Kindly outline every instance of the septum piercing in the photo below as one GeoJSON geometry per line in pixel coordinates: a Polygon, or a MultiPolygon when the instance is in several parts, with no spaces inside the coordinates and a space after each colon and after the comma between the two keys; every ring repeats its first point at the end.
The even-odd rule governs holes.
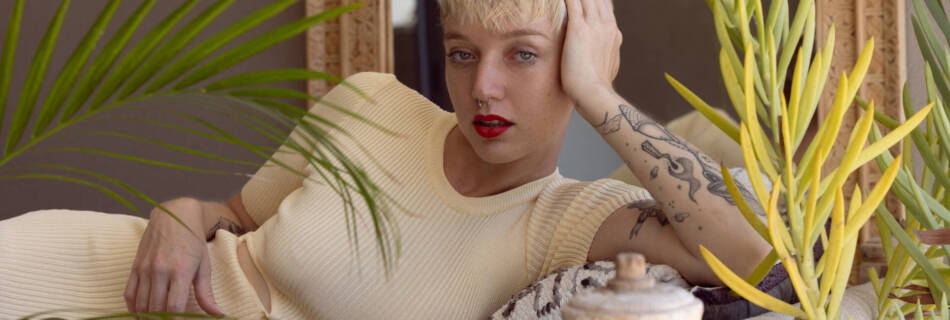
{"type": "Polygon", "coordinates": [[[487,107],[488,105],[488,101],[483,101],[479,99],[476,99],[478,108],[487,107]]]}

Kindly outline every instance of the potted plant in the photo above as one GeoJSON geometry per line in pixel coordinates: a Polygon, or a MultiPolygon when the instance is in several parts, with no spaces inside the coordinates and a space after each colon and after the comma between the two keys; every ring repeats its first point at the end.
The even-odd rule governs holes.
{"type": "Polygon", "coordinates": [[[733,200],[757,232],[773,246],[773,250],[751,274],[744,278],[732,272],[709,251],[701,247],[706,262],[723,282],[741,296],[762,307],[799,318],[820,319],[839,318],[842,299],[850,273],[859,230],[876,210],[900,171],[898,165],[888,166],[875,186],[868,192],[855,189],[846,203],[843,188],[847,178],[863,165],[884,153],[925,119],[931,108],[927,107],[893,129],[889,134],[866,146],[875,115],[873,100],[850,135],[848,146],[842,159],[826,177],[821,174],[839,132],[839,125],[845,112],[851,107],[869,65],[874,45],[873,39],[866,43],[855,67],[839,79],[830,114],[809,142],[805,138],[827,79],[834,48],[834,28],[829,29],[826,43],[820,48],[814,48],[815,24],[815,0],[801,1],[792,16],[787,1],[771,1],[767,11],[761,0],[706,0],[713,14],[720,46],[720,68],[728,95],[740,119],[739,127],[729,124],[706,103],[669,75],[667,80],[686,100],[732,138],[740,143],[751,182],[752,198],[743,194],[723,167],[722,173],[733,200]],[[800,302],[799,308],[754,289],[777,260],[786,268],[800,302]],[[765,209],[767,224],[762,222],[752,209],[755,205],[765,209]],[[813,249],[819,240],[825,249],[819,258],[814,256],[813,249]],[[787,74],[791,74],[790,88],[784,88],[787,74]],[[766,189],[766,180],[772,181],[772,190],[766,189]],[[802,155],[798,161],[795,156],[799,151],[802,155]]]}

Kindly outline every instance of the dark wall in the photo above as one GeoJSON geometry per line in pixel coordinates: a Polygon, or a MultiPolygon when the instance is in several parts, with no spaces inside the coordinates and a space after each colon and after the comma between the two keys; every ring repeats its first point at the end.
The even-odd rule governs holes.
{"type": "Polygon", "coordinates": [[[673,90],[664,77],[664,73],[669,73],[687,86],[711,105],[731,109],[722,83],[718,65],[718,47],[711,13],[705,1],[685,0],[650,1],[634,1],[614,0],[617,19],[624,37],[621,67],[615,83],[616,89],[633,104],[664,123],[694,109],[673,90]]]}
{"type": "MultiPolygon", "coordinates": [[[[84,135],[80,130],[111,130],[159,138],[208,152],[251,160],[260,160],[256,156],[232,147],[193,136],[162,130],[140,123],[106,116],[83,124],[72,130],[53,136],[50,140],[38,145],[18,160],[4,167],[0,175],[33,172],[38,170],[21,166],[52,163],[66,164],[100,172],[128,183],[159,201],[186,195],[212,200],[223,200],[236,193],[247,180],[247,176],[202,174],[155,167],[97,156],[50,151],[49,149],[67,146],[94,147],[198,167],[237,172],[253,173],[255,168],[250,166],[228,165],[125,140],[84,135]]],[[[70,183],[44,180],[0,180],[0,219],[39,209],[62,208],[91,210],[120,213],[131,213],[128,209],[94,189],[70,183]]],[[[60,2],[53,0],[33,0],[26,3],[6,116],[7,123],[11,117],[33,55],[60,2]]],[[[106,0],[73,1],[65,19],[40,97],[39,104],[74,48],[106,4],[106,0]]],[[[235,67],[226,74],[242,73],[265,68],[305,68],[305,39],[299,35],[235,67]]],[[[235,1],[197,40],[206,38],[271,2],[267,1],[235,1]]],[[[304,5],[301,1],[240,39],[246,40],[304,16],[304,5]]],[[[144,35],[141,29],[150,29],[184,1],[157,1],[133,39],[133,44],[144,35]]],[[[127,1],[122,3],[96,50],[97,52],[141,1],[127,1]]],[[[204,117],[216,121],[226,129],[259,143],[274,145],[272,141],[250,138],[239,124],[222,121],[223,116],[205,113],[204,117]]],[[[135,117],[183,122],[162,112],[115,112],[111,117],[135,117]]],[[[13,1],[0,1],[0,37],[4,36],[13,1]]],[[[189,21],[213,2],[202,0],[180,24],[189,21]]],[[[144,201],[133,199],[133,203],[147,212],[152,207],[144,201]]],[[[304,90],[303,82],[287,84],[287,88],[304,90]]],[[[177,105],[178,101],[161,101],[162,106],[177,105]]]]}

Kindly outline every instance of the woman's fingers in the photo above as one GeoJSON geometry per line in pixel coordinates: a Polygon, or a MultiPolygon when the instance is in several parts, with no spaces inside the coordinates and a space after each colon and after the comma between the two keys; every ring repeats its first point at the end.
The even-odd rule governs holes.
{"type": "Polygon", "coordinates": [[[218,307],[214,298],[211,283],[211,277],[210,260],[209,256],[205,254],[198,268],[197,276],[194,278],[195,296],[198,303],[201,308],[210,315],[219,316],[226,316],[218,307]]]}
{"type": "Polygon", "coordinates": [[[124,298],[127,308],[130,313],[136,312],[135,304],[136,300],[136,295],[138,283],[137,273],[135,272],[137,268],[133,267],[132,271],[127,282],[126,289],[124,293],[124,298]]]}
{"type": "Polygon", "coordinates": [[[149,295],[149,301],[148,312],[160,312],[165,311],[167,292],[169,286],[168,279],[168,272],[165,270],[156,270],[152,278],[149,295]]]}
{"type": "Polygon", "coordinates": [[[149,297],[150,291],[150,282],[149,278],[145,277],[139,277],[138,282],[136,293],[135,304],[135,309],[132,311],[136,313],[147,312],[148,308],[149,297]]]}
{"type": "Polygon", "coordinates": [[[575,21],[575,22],[583,20],[584,14],[583,8],[580,0],[565,0],[566,4],[566,7],[568,15],[568,21],[575,21]]]}
{"type": "Polygon", "coordinates": [[[600,21],[603,16],[603,3],[610,0],[582,0],[584,15],[585,19],[589,21],[600,21]]]}
{"type": "Polygon", "coordinates": [[[166,311],[176,313],[183,313],[188,299],[188,291],[190,288],[190,280],[183,277],[175,277],[169,286],[165,307],[166,311]]]}
{"type": "Polygon", "coordinates": [[[606,20],[611,21],[615,21],[613,10],[613,0],[599,0],[598,6],[600,10],[600,18],[606,20]]]}

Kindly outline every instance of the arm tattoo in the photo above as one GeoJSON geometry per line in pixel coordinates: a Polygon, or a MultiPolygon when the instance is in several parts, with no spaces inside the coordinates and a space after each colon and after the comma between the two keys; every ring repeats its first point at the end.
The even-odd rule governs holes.
{"type": "Polygon", "coordinates": [[[605,112],[604,121],[600,124],[594,126],[604,137],[620,130],[621,125],[622,121],[622,115],[616,115],[608,119],[609,115],[609,112],[605,112]]]}
{"type": "MultiPolygon", "coordinates": [[[[736,205],[728,191],[720,172],[719,165],[703,153],[696,149],[661,125],[643,115],[633,107],[621,104],[618,108],[620,113],[618,116],[622,116],[633,130],[650,138],[641,145],[641,149],[656,159],[665,159],[667,170],[672,176],[689,184],[689,197],[695,203],[694,193],[700,188],[700,182],[693,174],[697,163],[702,176],[708,181],[706,189],[711,193],[725,199],[730,205],[736,205]],[[675,157],[667,153],[661,153],[650,139],[665,142],[669,145],[687,152],[693,157],[675,157]]],[[[751,192],[740,183],[737,187],[741,194],[756,212],[764,212],[755,199],[751,192]]],[[[651,171],[651,178],[655,175],[651,171]]]]}
{"type": "Polygon", "coordinates": [[[643,208],[639,208],[632,206],[628,206],[629,209],[638,209],[639,213],[637,221],[631,230],[628,238],[632,239],[637,236],[639,232],[648,219],[652,218],[656,218],[661,227],[669,224],[669,220],[666,216],[664,212],[655,206],[647,207],[643,208]]]}
{"type": "Polygon", "coordinates": [[[683,212],[679,213],[676,213],[674,216],[674,220],[678,223],[682,223],[691,215],[687,212],[683,212]]]}
{"type": "Polygon", "coordinates": [[[697,202],[694,195],[701,185],[700,181],[695,178],[693,164],[687,157],[676,157],[675,161],[669,153],[662,153],[649,141],[644,141],[641,146],[642,150],[657,159],[666,159],[668,167],[667,168],[670,175],[689,184],[689,189],[688,194],[690,199],[695,203],[697,202]]]}
{"type": "Polygon", "coordinates": [[[244,234],[246,231],[237,223],[233,221],[223,217],[218,217],[218,221],[208,230],[210,234],[207,240],[210,241],[214,239],[216,231],[220,229],[223,229],[233,234],[238,235],[244,234]]]}

